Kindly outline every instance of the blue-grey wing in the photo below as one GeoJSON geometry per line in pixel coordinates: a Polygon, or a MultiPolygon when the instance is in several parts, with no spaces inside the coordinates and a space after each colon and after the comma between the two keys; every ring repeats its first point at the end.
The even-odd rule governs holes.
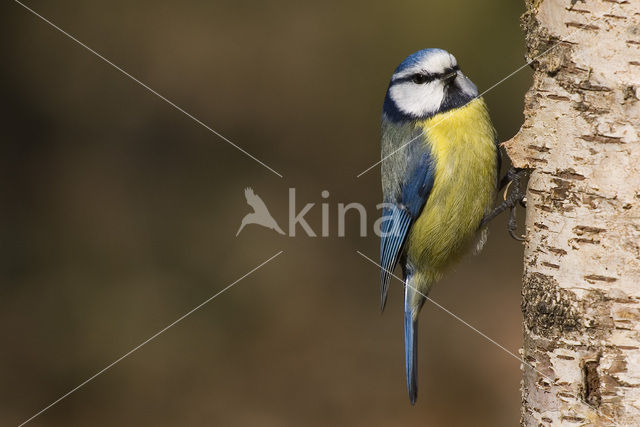
{"type": "Polygon", "coordinates": [[[388,288],[392,273],[401,256],[406,240],[413,222],[420,214],[428,198],[434,183],[435,173],[435,168],[432,157],[429,152],[423,149],[422,141],[416,143],[416,147],[406,147],[407,152],[399,155],[406,155],[406,163],[404,172],[400,178],[395,193],[391,195],[385,195],[386,203],[383,209],[383,215],[380,253],[381,277],[381,309],[385,306],[388,288]]]}

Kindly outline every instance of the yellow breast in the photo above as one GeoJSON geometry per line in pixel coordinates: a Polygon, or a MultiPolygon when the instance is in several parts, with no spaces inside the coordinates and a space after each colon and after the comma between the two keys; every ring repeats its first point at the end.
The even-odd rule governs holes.
{"type": "Polygon", "coordinates": [[[482,218],[494,201],[497,169],[497,161],[494,130],[484,101],[480,98],[472,101],[463,107],[438,115],[418,123],[426,136],[424,143],[428,145],[435,163],[435,180],[430,196],[420,216],[412,227],[408,240],[407,249],[408,260],[425,281],[431,283],[439,278],[449,264],[457,259],[475,236],[482,218]]]}

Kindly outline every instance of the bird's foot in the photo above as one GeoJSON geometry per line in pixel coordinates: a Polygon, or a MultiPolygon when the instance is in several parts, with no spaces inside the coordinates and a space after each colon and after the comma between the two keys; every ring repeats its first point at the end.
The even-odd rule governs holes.
{"type": "Polygon", "coordinates": [[[508,209],[509,211],[509,217],[507,221],[507,230],[512,238],[519,241],[524,241],[524,238],[516,235],[517,226],[516,213],[516,209],[517,205],[521,205],[522,207],[526,207],[526,194],[521,185],[522,179],[526,176],[527,170],[511,167],[507,173],[502,179],[499,186],[499,190],[505,189],[503,195],[503,201],[484,217],[481,224],[483,226],[487,224],[501,213],[508,209]]]}

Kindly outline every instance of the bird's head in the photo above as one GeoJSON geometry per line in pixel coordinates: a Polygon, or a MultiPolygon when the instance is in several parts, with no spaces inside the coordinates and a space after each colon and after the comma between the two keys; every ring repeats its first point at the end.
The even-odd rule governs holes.
{"type": "Polygon", "coordinates": [[[463,106],[478,96],[477,87],[460,71],[456,58],[445,50],[439,49],[423,49],[409,56],[397,67],[390,81],[385,100],[383,111],[387,118],[394,121],[424,119],[449,110],[463,106]]]}

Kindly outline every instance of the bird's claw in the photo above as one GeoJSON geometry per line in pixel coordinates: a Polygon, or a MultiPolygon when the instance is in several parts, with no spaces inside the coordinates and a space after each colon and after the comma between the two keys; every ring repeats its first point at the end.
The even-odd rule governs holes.
{"type": "Polygon", "coordinates": [[[526,208],[526,200],[525,193],[521,187],[521,178],[526,175],[526,170],[517,168],[511,167],[507,173],[500,182],[499,189],[505,188],[503,196],[503,202],[495,208],[492,212],[485,216],[482,222],[482,227],[501,213],[508,209],[509,215],[507,222],[507,229],[511,237],[519,241],[525,241],[524,237],[516,235],[517,226],[516,213],[516,208],[518,204],[526,208]]]}
{"type": "Polygon", "coordinates": [[[512,238],[518,241],[525,241],[525,240],[524,236],[519,236],[515,234],[517,227],[516,212],[515,205],[511,207],[510,206],[510,210],[509,217],[507,223],[507,229],[509,233],[512,238]]]}
{"type": "Polygon", "coordinates": [[[512,189],[511,193],[505,190],[505,202],[507,203],[507,207],[510,211],[507,223],[507,228],[509,233],[512,238],[518,241],[523,241],[525,240],[524,236],[519,236],[515,233],[517,229],[516,208],[518,204],[521,206],[526,208],[526,195],[521,186],[521,179],[525,173],[525,169],[519,169],[511,167],[507,174],[512,189]]]}

